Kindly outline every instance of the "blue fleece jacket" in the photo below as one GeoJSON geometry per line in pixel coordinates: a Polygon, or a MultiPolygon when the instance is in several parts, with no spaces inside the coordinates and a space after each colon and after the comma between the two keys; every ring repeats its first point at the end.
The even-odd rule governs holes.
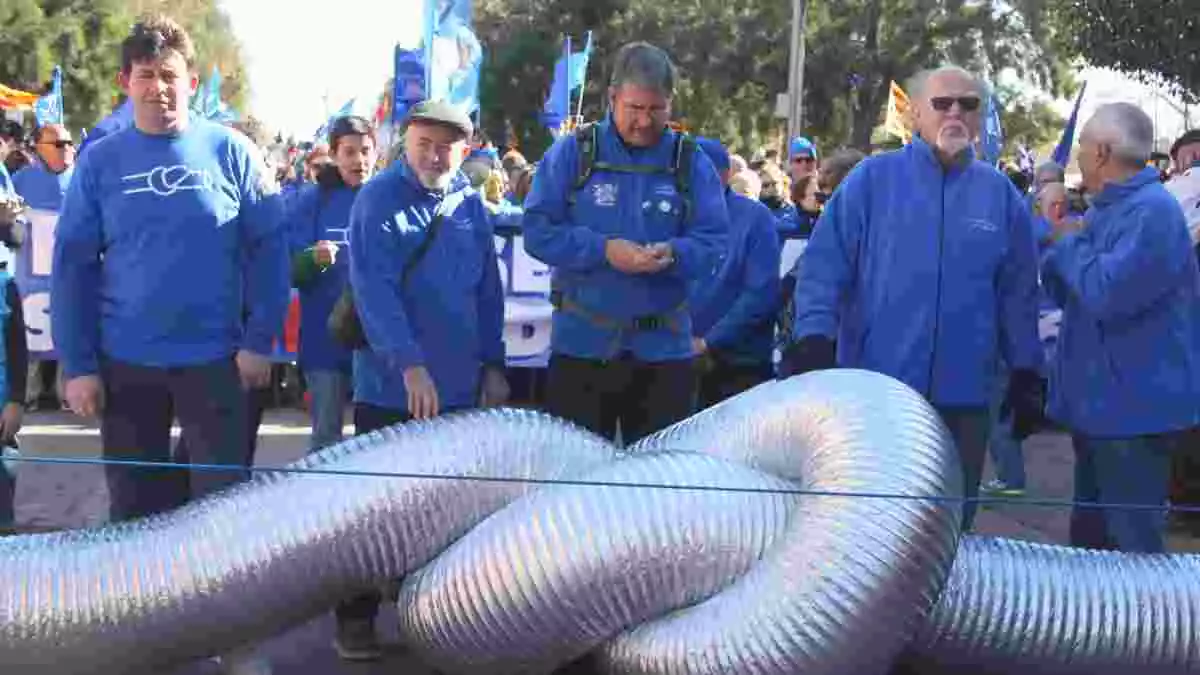
{"type": "Polygon", "coordinates": [[[1042,278],[1047,291],[1064,309],[1051,376],[1049,410],[1052,417],[1074,431],[1090,436],[1119,437],[1164,433],[1200,424],[1200,275],[1183,214],[1177,202],[1160,183],[1157,171],[1148,167],[1125,182],[1108,186],[1094,198],[1082,231],[1062,238],[1043,253],[1042,278]]]}
{"type": "Polygon", "coordinates": [[[931,147],[918,137],[903,149],[869,158],[854,169],[829,202],[805,253],[795,292],[795,337],[817,335],[838,339],[838,365],[877,371],[899,379],[925,395],[934,404],[948,406],[986,406],[1000,355],[1015,369],[1036,369],[1042,359],[1037,332],[1037,263],[1029,210],[1007,177],[986,164],[972,160],[944,170],[931,147]]]}
{"type": "Polygon", "coordinates": [[[567,135],[556,142],[543,159],[526,200],[523,227],[527,252],[555,269],[556,283],[566,302],[577,308],[554,312],[551,351],[579,358],[606,359],[626,351],[642,361],[657,362],[691,358],[692,325],[686,306],[689,281],[710,274],[724,252],[728,221],[722,187],[713,165],[699,148],[695,150],[690,178],[691,208],[687,214],[673,176],[665,172],[672,166],[677,134],[668,130],[656,147],[632,149],[621,140],[610,118],[598,124],[597,162],[613,165],[662,168],[663,173],[617,172],[596,168],[583,189],[575,192],[575,204],[568,203],[579,172],[579,147],[575,135],[567,135]],[[604,249],[609,239],[624,239],[640,244],[671,243],[676,263],[657,275],[629,275],[615,269],[608,264],[604,249]],[[662,328],[635,330],[629,327],[635,318],[656,317],[664,319],[662,328]]]}
{"type": "Polygon", "coordinates": [[[26,166],[12,176],[12,183],[16,192],[23,197],[28,207],[58,213],[61,209],[66,192],[74,172],[74,168],[69,168],[58,175],[49,170],[39,161],[26,166]]]}
{"type": "Polygon", "coordinates": [[[690,303],[692,311],[694,333],[705,340],[710,349],[720,351],[733,362],[748,365],[758,365],[771,363],[775,314],[779,307],[779,274],[781,249],[772,213],[759,202],[727,190],[726,199],[730,222],[728,253],[723,266],[715,273],[694,282],[690,303]]]}
{"type": "Polygon", "coordinates": [[[51,323],[67,376],[96,373],[102,357],[152,367],[194,365],[232,356],[239,349],[270,355],[273,338],[281,333],[289,295],[288,262],[278,191],[257,149],[240,133],[209,122],[193,121],[183,133],[156,137],[130,127],[102,138],[81,156],[58,222],[53,262],[51,323]]]}
{"type": "Polygon", "coordinates": [[[349,258],[347,249],[350,213],[357,191],[344,185],[326,188],[311,184],[303,187],[292,199],[288,213],[289,244],[293,255],[300,254],[314,246],[319,241],[326,240],[340,245],[334,264],[317,273],[315,277],[298,288],[301,314],[298,363],[307,370],[334,370],[349,371],[351,364],[351,353],[333,340],[328,328],[328,319],[333,307],[345,288],[348,278],[349,258]]]}
{"type": "Polygon", "coordinates": [[[485,365],[503,368],[505,355],[502,338],[504,303],[489,215],[481,198],[461,173],[445,194],[424,189],[404,162],[397,163],[362,187],[350,214],[350,280],[356,304],[370,348],[354,352],[355,401],[406,413],[408,396],[402,379],[405,368],[425,365],[435,383],[443,410],[477,405],[481,371],[485,365]],[[401,289],[403,269],[425,237],[435,212],[445,216],[434,240],[401,289]]]}

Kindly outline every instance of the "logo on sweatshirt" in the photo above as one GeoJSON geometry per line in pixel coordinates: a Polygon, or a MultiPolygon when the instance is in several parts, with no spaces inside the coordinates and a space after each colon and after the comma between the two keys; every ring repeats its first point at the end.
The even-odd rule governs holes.
{"type": "MultiPolygon", "coordinates": [[[[423,229],[418,225],[414,224],[409,221],[407,214],[403,211],[397,211],[394,216],[395,230],[400,234],[410,234],[419,232],[423,229]]],[[[389,229],[385,223],[385,230],[389,229]]]]}
{"type": "Polygon", "coordinates": [[[967,219],[967,225],[970,229],[992,233],[999,232],[999,227],[995,224],[987,220],[981,219],[967,219]]]}
{"type": "Polygon", "coordinates": [[[616,185],[611,183],[600,183],[593,186],[592,191],[595,204],[602,207],[612,207],[616,205],[618,196],[618,190],[616,185]]]}
{"type": "Polygon", "coordinates": [[[124,186],[123,194],[128,195],[143,193],[152,193],[158,196],[167,197],[183,191],[192,191],[213,190],[212,176],[205,169],[192,169],[183,164],[167,167],[158,165],[149,171],[125,176],[121,179],[124,186]]]}

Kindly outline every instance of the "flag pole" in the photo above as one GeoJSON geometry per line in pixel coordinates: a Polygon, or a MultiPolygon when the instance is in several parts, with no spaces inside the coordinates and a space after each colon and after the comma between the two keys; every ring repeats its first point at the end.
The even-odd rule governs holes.
{"type": "Polygon", "coordinates": [[[580,85],[580,93],[577,108],[576,117],[582,122],[582,110],[584,94],[586,90],[587,66],[590,62],[590,54],[592,47],[592,31],[588,30],[585,45],[585,66],[580,85]]]}
{"type": "Polygon", "coordinates": [[[566,104],[563,108],[564,112],[568,119],[566,120],[569,128],[573,127],[573,122],[570,118],[570,112],[572,105],[572,97],[571,78],[572,70],[571,66],[572,56],[572,46],[571,37],[568,33],[565,37],[565,74],[566,80],[564,89],[565,89],[566,104]]]}

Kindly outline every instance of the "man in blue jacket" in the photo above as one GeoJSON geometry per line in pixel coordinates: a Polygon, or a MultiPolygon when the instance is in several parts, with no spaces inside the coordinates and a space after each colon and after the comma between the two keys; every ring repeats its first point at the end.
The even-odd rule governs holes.
{"type": "Polygon", "coordinates": [[[544,157],[525,205],[525,245],[529,254],[555,268],[555,304],[547,392],[550,412],[613,438],[619,421],[622,440],[629,443],[686,417],[694,406],[693,331],[687,300],[688,284],[720,267],[728,224],[722,188],[714,169],[694,142],[667,128],[677,74],[666,52],[643,42],[625,45],[617,55],[609,91],[611,114],[603,121],[560,139],[544,157]]]}
{"type": "MultiPolygon", "coordinates": [[[[442,102],[424,102],[411,109],[405,132],[404,157],[362,187],[351,209],[349,248],[351,287],[368,346],[354,353],[354,422],[358,435],[413,419],[428,419],[447,412],[501,404],[508,397],[502,336],[504,303],[489,215],[480,195],[459,170],[468,152],[473,127],[470,118],[458,108],[442,102]]],[[[338,631],[335,646],[343,659],[358,661],[376,660],[382,656],[373,626],[381,595],[371,591],[341,604],[337,609],[338,631]]]]}
{"type": "MultiPolygon", "coordinates": [[[[874,370],[897,378],[923,394],[939,410],[958,447],[964,471],[964,494],[977,496],[989,428],[988,402],[999,356],[1012,368],[1006,405],[1013,408],[1019,438],[1028,435],[1041,410],[1037,324],[1037,268],[1029,211],[1009,179],[989,165],[975,161],[971,145],[979,130],[981,98],[978,82],[962,69],[946,67],[921,77],[913,91],[916,135],[904,149],[868,158],[852,172],[830,201],[806,251],[795,290],[795,342],[786,356],[791,373],[838,366],[874,370]]],[[[964,526],[970,526],[975,508],[969,501],[964,508],[964,526]]]]}
{"type": "MultiPolygon", "coordinates": [[[[1165,505],[1171,457],[1183,446],[1187,431],[1200,422],[1200,276],[1181,208],[1160,182],[1157,170],[1147,165],[1154,143],[1154,125],[1145,113],[1129,103],[1101,105],[1081,131],[1078,161],[1084,185],[1094,200],[1083,222],[1062,219],[1054,232],[1055,241],[1043,255],[1042,277],[1049,294],[1064,310],[1051,376],[1049,414],[1072,432],[1076,452],[1075,501],[1155,507],[1165,505]]],[[[1075,508],[1070,535],[1076,545],[1140,552],[1163,552],[1163,511],[1075,508]]]]}
{"type": "Polygon", "coordinates": [[[346,287],[349,265],[347,252],[350,210],[359,190],[372,173],[376,158],[375,142],[370,123],[362,117],[346,116],[333,121],[329,133],[330,152],[334,162],[319,172],[316,184],[303,186],[288,213],[293,283],[299,291],[301,307],[300,340],[298,359],[311,398],[310,413],[312,424],[311,449],[316,450],[342,440],[343,416],[350,394],[351,352],[333,340],[328,327],[329,314],[346,287]]]}
{"type": "MultiPolygon", "coordinates": [[[[37,160],[14,174],[12,178],[15,190],[25,201],[28,211],[24,214],[27,230],[23,236],[28,241],[40,235],[49,241],[60,213],[67,188],[73,175],[76,156],[74,142],[68,129],[59,123],[39,127],[34,134],[34,144],[37,160]]],[[[39,359],[31,364],[28,392],[21,392],[25,399],[37,407],[59,410],[61,406],[58,396],[58,362],[51,359],[39,359]]],[[[33,245],[21,245],[17,253],[16,278],[23,296],[32,293],[31,277],[41,277],[43,285],[52,270],[39,268],[35,263],[35,251],[33,245]]]]}
{"type": "MultiPolygon", "coordinates": [[[[729,217],[728,251],[724,266],[693,282],[689,302],[692,312],[695,351],[702,361],[698,395],[699,407],[708,407],[773,378],[772,358],[775,315],[779,308],[779,275],[781,248],[775,229],[775,219],[763,204],[733,192],[726,187],[726,204],[729,217]]],[[[699,138],[698,143],[714,165],[727,187],[730,176],[730,154],[717,140],[699,138]]]]}

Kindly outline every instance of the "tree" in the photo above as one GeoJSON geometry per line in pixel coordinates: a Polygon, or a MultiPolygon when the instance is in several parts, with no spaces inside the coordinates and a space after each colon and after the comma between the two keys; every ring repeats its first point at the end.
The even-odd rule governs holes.
{"type": "Polygon", "coordinates": [[[1200,102],[1200,8],[1193,2],[1174,0],[1055,0],[1054,5],[1060,26],[1059,35],[1064,51],[1080,56],[1093,65],[1112,68],[1138,77],[1152,84],[1166,83],[1173,93],[1193,102],[1200,102]]]}

